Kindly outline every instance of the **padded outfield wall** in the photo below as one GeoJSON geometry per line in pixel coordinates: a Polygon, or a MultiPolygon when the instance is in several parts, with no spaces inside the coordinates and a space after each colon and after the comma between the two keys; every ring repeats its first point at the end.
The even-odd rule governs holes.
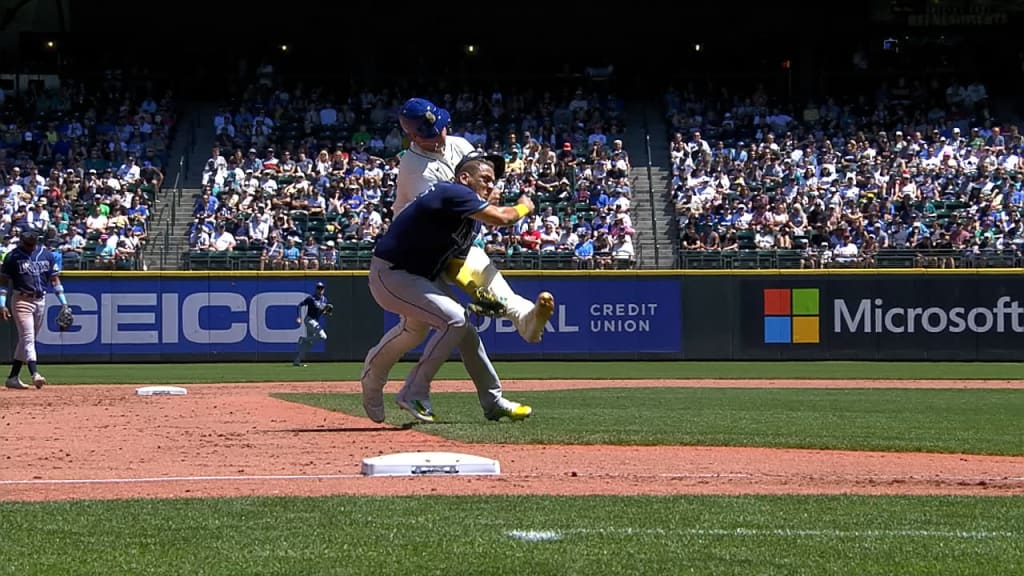
{"type": "MultiPolygon", "coordinates": [[[[525,344],[507,320],[485,320],[478,328],[493,359],[521,359],[868,360],[1020,360],[1024,346],[1024,270],[844,270],[840,271],[721,271],[508,272],[509,284],[526,296],[548,289],[556,295],[557,308],[541,345],[525,344]]],[[[285,361],[292,357],[301,328],[295,324],[296,306],[318,280],[324,281],[337,313],[327,323],[328,340],[317,344],[308,361],[361,361],[369,348],[398,320],[378,307],[368,291],[366,272],[270,273],[173,272],[165,273],[69,273],[64,274],[68,300],[76,313],[76,325],[62,334],[54,326],[59,303],[49,295],[46,325],[39,337],[38,350],[43,363],[285,361]]],[[[13,325],[0,332],[2,359],[9,362],[13,347],[13,325]]]]}

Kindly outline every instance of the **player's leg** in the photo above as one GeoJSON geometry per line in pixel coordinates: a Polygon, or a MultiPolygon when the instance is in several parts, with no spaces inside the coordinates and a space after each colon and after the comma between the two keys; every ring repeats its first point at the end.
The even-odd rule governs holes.
{"type": "Polygon", "coordinates": [[[425,322],[405,316],[400,316],[399,322],[388,331],[375,346],[370,349],[364,361],[361,377],[363,407],[369,417],[376,422],[383,422],[385,415],[383,397],[383,391],[387,383],[390,372],[406,353],[412,350],[425,339],[430,327],[425,322]]]}
{"type": "Polygon", "coordinates": [[[433,421],[434,417],[429,402],[429,385],[442,364],[448,359],[467,331],[474,331],[463,306],[446,294],[439,283],[399,270],[392,270],[386,262],[375,258],[371,264],[369,283],[371,293],[379,305],[386,310],[426,324],[437,330],[428,341],[423,354],[411,372],[396,399],[400,406],[408,410],[420,420],[433,421]]]}
{"type": "Polygon", "coordinates": [[[20,373],[26,357],[24,334],[24,327],[17,312],[19,304],[22,298],[19,294],[15,294],[11,303],[16,334],[16,342],[11,369],[9,376],[5,383],[6,388],[19,389],[27,389],[30,387],[20,380],[20,373]]]}
{"type": "Polygon", "coordinates": [[[521,337],[528,342],[535,343],[541,341],[544,329],[554,310],[554,298],[549,292],[542,292],[538,297],[536,302],[532,302],[514,292],[501,273],[482,249],[475,246],[468,251],[463,261],[454,263],[453,269],[457,269],[452,275],[455,283],[474,296],[477,287],[487,287],[493,295],[505,302],[507,312],[505,317],[512,321],[521,337]]]}
{"type": "Polygon", "coordinates": [[[36,336],[41,332],[45,319],[45,300],[41,298],[32,302],[31,311],[31,339],[26,338],[26,361],[32,378],[33,384],[37,389],[42,387],[46,384],[46,380],[39,372],[37,367],[36,336]]]}
{"type": "Polygon", "coordinates": [[[513,402],[503,397],[502,388],[499,378],[487,354],[483,343],[476,330],[467,331],[459,344],[459,350],[465,367],[478,392],[479,401],[486,417],[492,420],[497,420],[504,416],[514,419],[522,419],[527,417],[533,412],[531,407],[513,402]]]}
{"type": "Polygon", "coordinates": [[[298,341],[296,357],[292,363],[297,366],[301,366],[305,356],[315,343],[317,339],[326,340],[326,334],[320,325],[318,321],[307,317],[304,321],[304,326],[305,334],[298,341]]]}

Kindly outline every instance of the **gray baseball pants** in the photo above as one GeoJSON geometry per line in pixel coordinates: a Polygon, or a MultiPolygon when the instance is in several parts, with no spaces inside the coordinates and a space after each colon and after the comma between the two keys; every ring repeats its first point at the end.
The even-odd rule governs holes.
{"type": "MultiPolygon", "coordinates": [[[[407,378],[401,393],[409,400],[429,400],[430,386],[438,371],[454,350],[458,348],[468,374],[476,386],[480,403],[486,414],[496,410],[502,394],[500,381],[475,328],[469,321],[466,309],[451,296],[442,280],[435,281],[400,270],[392,270],[390,263],[375,257],[371,261],[369,276],[369,288],[377,303],[383,308],[402,317],[404,322],[420,322],[436,330],[427,341],[423,354],[407,378]]],[[[371,370],[375,359],[371,350],[368,356],[371,370]]]]}

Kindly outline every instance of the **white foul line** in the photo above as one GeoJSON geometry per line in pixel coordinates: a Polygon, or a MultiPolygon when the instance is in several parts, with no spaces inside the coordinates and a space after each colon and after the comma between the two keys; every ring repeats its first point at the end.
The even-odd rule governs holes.
{"type": "Polygon", "coordinates": [[[682,529],[678,530],[626,528],[598,528],[592,529],[548,530],[538,531],[514,531],[506,532],[507,536],[521,540],[532,541],[557,540],[568,534],[591,535],[677,535],[743,537],[802,537],[847,538],[883,538],[904,537],[974,539],[1017,538],[1018,533],[1002,531],[942,531],[920,530],[877,530],[855,531],[777,528],[778,529],[752,529],[746,528],[724,529],[682,529]]]}
{"type": "MultiPolygon", "coordinates": [[[[334,480],[366,478],[364,474],[323,474],[319,475],[270,475],[196,476],[127,478],[3,480],[1,480],[0,486],[37,485],[63,485],[118,484],[178,482],[308,480],[334,480]]],[[[682,473],[648,474],[581,473],[578,477],[597,478],[625,476],[635,478],[698,479],[731,479],[752,478],[761,476],[757,474],[735,473],[682,473]]],[[[1024,477],[992,478],[960,477],[943,477],[938,479],[946,481],[979,481],[983,480],[1024,481],[1024,477]]],[[[554,476],[548,473],[532,474],[528,473],[518,474],[502,474],[507,477],[530,478],[554,476]]],[[[915,479],[907,476],[864,476],[865,480],[869,478],[878,480],[915,479]]],[[[935,478],[921,477],[922,480],[935,480],[935,478]]]]}
{"type": "Polygon", "coordinates": [[[47,480],[43,479],[29,480],[0,480],[0,486],[23,485],[51,485],[140,483],[175,482],[220,481],[263,481],[286,480],[327,480],[361,478],[365,476],[358,474],[342,474],[332,475],[327,474],[323,475],[262,475],[240,476],[190,476],[168,477],[128,478],[85,479],[59,479],[47,480]]]}

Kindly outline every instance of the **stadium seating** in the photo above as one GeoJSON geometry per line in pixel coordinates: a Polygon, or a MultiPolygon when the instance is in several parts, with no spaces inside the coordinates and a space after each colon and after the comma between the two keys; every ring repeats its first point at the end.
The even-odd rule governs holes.
{"type": "Polygon", "coordinates": [[[940,91],[900,95],[880,89],[868,106],[832,100],[791,111],[772,104],[764,93],[754,93],[748,98],[711,107],[691,93],[671,91],[665,97],[671,137],[672,180],[669,200],[676,208],[677,267],[698,268],[973,267],[1021,266],[1024,229],[1018,211],[1024,202],[1021,157],[1024,141],[1016,128],[989,120],[984,88],[952,84],[940,91]]]}
{"type": "Polygon", "coordinates": [[[19,230],[30,226],[43,232],[50,248],[60,255],[64,269],[144,269],[144,252],[151,219],[175,127],[176,104],[168,93],[161,99],[147,93],[134,94],[112,74],[100,82],[82,83],[64,79],[56,90],[37,88],[5,98],[2,121],[6,133],[0,145],[0,173],[3,177],[5,197],[14,194],[20,197],[13,215],[2,223],[3,232],[8,241],[0,249],[4,253],[11,248],[19,230]]]}
{"type": "MultiPolygon", "coordinates": [[[[397,125],[397,111],[403,99],[387,92],[362,92],[346,99],[258,83],[239,102],[221,108],[214,120],[220,153],[205,164],[202,193],[211,199],[197,201],[196,221],[187,229],[190,249],[184,262],[188,269],[367,269],[373,244],[390,221],[398,163],[407,142],[397,125]],[[251,226],[258,205],[264,206],[251,226]]],[[[630,267],[635,265],[629,216],[630,185],[608,168],[620,157],[628,163],[628,152],[618,144],[616,157],[613,143],[620,134],[621,102],[601,92],[587,93],[580,89],[560,100],[550,94],[461,93],[431,97],[454,115],[449,133],[464,137],[481,149],[504,154],[513,168],[504,182],[506,200],[513,201],[523,192],[532,193],[539,212],[513,227],[500,230],[485,229],[479,240],[502,266],[512,268],[553,268],[630,267]],[[545,219],[552,221],[559,240],[529,249],[517,241],[501,245],[495,238],[520,237],[530,220],[534,228],[543,229],[545,219]],[[624,233],[603,250],[577,249],[577,244],[590,244],[577,233],[595,228],[624,233]],[[598,193],[605,188],[613,198],[598,193]]]]}

